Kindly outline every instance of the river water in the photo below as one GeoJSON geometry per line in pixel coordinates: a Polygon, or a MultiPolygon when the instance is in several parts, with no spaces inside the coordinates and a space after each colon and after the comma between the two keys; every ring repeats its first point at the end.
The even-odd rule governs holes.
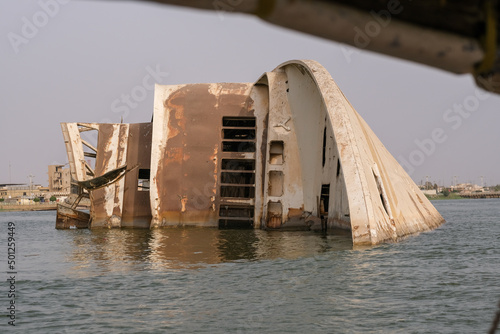
{"type": "Polygon", "coordinates": [[[310,232],[278,232],[205,229],[123,230],[55,230],[55,212],[0,212],[0,256],[1,280],[0,289],[2,314],[7,314],[10,300],[7,296],[10,288],[7,260],[8,221],[15,223],[15,299],[16,311],[15,328],[8,324],[9,318],[1,317],[0,333],[235,333],[487,333],[493,318],[500,295],[500,199],[485,200],[453,200],[432,202],[448,222],[436,230],[408,238],[399,243],[353,249],[349,236],[340,234],[326,236],[310,232]]]}

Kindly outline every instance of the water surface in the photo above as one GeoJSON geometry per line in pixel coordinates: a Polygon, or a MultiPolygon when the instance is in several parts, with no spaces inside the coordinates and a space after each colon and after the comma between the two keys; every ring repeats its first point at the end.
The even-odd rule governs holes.
{"type": "MultiPolygon", "coordinates": [[[[0,266],[2,275],[7,279],[7,221],[16,223],[17,307],[16,331],[23,333],[338,333],[486,333],[491,323],[500,294],[500,258],[498,248],[500,241],[500,199],[439,201],[432,202],[448,222],[436,230],[406,239],[399,243],[353,249],[349,236],[339,234],[326,236],[310,232],[287,232],[245,231],[191,228],[154,230],[55,230],[55,212],[0,212],[0,266]]],[[[2,310],[9,304],[6,295],[8,287],[6,282],[0,289],[2,310]]],[[[2,334],[11,330],[5,317],[0,326],[2,334]]]]}

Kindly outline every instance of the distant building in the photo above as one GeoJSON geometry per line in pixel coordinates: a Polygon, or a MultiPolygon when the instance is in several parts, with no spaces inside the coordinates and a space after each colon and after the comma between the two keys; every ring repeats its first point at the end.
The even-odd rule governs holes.
{"type": "Polygon", "coordinates": [[[27,198],[44,196],[47,193],[45,188],[40,185],[32,185],[30,189],[30,185],[15,184],[17,185],[0,185],[0,198],[8,199],[25,197],[27,198]]]}
{"type": "Polygon", "coordinates": [[[478,185],[469,183],[462,183],[460,184],[455,185],[457,186],[453,186],[450,188],[454,191],[461,192],[484,192],[484,188],[478,185]]]}
{"type": "Polygon", "coordinates": [[[52,196],[60,197],[64,197],[70,194],[71,190],[71,176],[69,168],[63,168],[65,165],[48,165],[49,184],[48,187],[43,186],[39,184],[14,184],[0,184],[0,197],[7,201],[17,199],[17,200],[24,199],[28,201],[36,197],[43,198],[47,200],[52,196]]]}
{"type": "Polygon", "coordinates": [[[435,189],[431,189],[425,190],[426,189],[422,190],[422,193],[426,195],[435,196],[437,195],[437,190],[435,189]]]}
{"type": "Polygon", "coordinates": [[[71,189],[71,176],[69,168],[64,168],[64,165],[49,165],[48,168],[49,183],[48,188],[49,188],[49,192],[54,193],[62,193],[69,194],[71,189]]]}
{"type": "Polygon", "coordinates": [[[458,184],[454,187],[451,188],[454,190],[460,192],[483,192],[485,191],[484,187],[482,187],[478,185],[470,183],[461,183],[463,184],[458,184]]]}

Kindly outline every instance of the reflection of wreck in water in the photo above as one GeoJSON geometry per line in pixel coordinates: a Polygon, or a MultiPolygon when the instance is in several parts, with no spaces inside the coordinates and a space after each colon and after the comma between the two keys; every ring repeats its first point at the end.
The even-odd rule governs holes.
{"type": "Polygon", "coordinates": [[[74,233],[72,237],[74,247],[67,255],[69,262],[74,262],[73,273],[81,277],[95,274],[88,268],[92,265],[96,265],[107,271],[128,271],[137,266],[150,269],[169,268],[198,268],[208,265],[236,261],[249,261],[279,259],[288,259],[309,258],[313,263],[316,256],[330,252],[352,250],[353,246],[348,235],[331,235],[319,237],[308,232],[270,232],[254,229],[250,230],[185,228],[172,228],[168,229],[96,229],[90,234],[82,232],[74,233]]]}
{"type": "Polygon", "coordinates": [[[443,219],[347,100],[324,68],[314,61],[292,61],[283,64],[273,71],[265,73],[256,83],[197,84],[156,86],[153,122],[133,124],[62,123],[62,127],[73,179],[85,188],[96,178],[124,166],[139,166],[119,178],[90,191],[91,205],[89,227],[125,227],[144,228],[170,226],[198,226],[228,228],[306,229],[323,229],[339,228],[351,230],[354,244],[373,244],[438,227],[443,219]],[[98,132],[96,145],[84,139],[91,132],[98,132]],[[94,167],[86,161],[85,157],[95,159],[94,167]]]}

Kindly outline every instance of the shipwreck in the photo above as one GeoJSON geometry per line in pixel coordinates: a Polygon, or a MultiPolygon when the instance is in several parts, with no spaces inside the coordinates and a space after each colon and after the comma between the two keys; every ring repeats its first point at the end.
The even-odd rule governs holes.
{"type": "Polygon", "coordinates": [[[311,229],[316,230],[346,229],[351,231],[353,244],[375,244],[386,241],[396,241],[405,236],[438,227],[445,221],[348,101],[324,67],[314,61],[302,60],[283,63],[271,72],[266,72],[254,83],[216,83],[155,86],[154,110],[152,122],[133,124],[61,123],[72,177],[80,189],[73,205],[59,207],[56,228],[152,228],[172,226],[193,226],[223,228],[257,228],[277,230],[311,229]],[[82,197],[90,197],[90,212],[84,213],[75,208],[82,197]]]}

